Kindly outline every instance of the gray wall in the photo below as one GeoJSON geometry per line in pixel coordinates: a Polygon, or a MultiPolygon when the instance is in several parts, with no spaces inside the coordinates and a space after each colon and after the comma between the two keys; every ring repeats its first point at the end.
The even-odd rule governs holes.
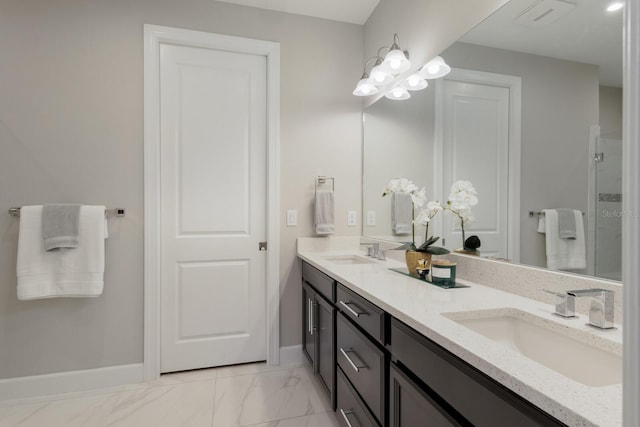
{"type": "Polygon", "coordinates": [[[443,53],[445,60],[453,67],[518,76],[522,77],[521,198],[521,254],[520,263],[546,267],[544,235],[536,232],[537,220],[528,217],[528,210],[538,211],[545,208],[563,207],[577,209],[587,213],[589,128],[598,123],[599,107],[598,94],[599,90],[597,66],[462,43],[456,43],[443,53]]]}
{"type": "Polygon", "coordinates": [[[346,210],[360,210],[361,177],[361,100],[350,94],[362,68],[363,31],[361,26],[242,7],[209,0],[138,0],[118,1],[78,0],[48,1],[38,0],[0,1],[0,122],[0,378],[6,378],[143,362],[143,24],[149,23],[281,42],[281,163],[282,167],[281,300],[281,346],[299,344],[300,301],[299,264],[295,260],[295,237],[312,235],[311,210],[314,177],[320,173],[336,177],[337,235],[358,235],[360,228],[346,228],[346,210]],[[110,220],[110,237],[106,244],[105,292],[98,299],[57,299],[23,302],[16,301],[15,278],[18,220],[5,214],[8,207],[56,201],[71,201],[127,208],[126,218],[110,220]],[[284,223],[285,209],[299,209],[299,227],[287,228],[284,223]]]}
{"type": "Polygon", "coordinates": [[[600,133],[602,137],[614,139],[622,139],[622,126],[623,92],[622,88],[606,86],[600,86],[599,91],[599,115],[600,133]]]}

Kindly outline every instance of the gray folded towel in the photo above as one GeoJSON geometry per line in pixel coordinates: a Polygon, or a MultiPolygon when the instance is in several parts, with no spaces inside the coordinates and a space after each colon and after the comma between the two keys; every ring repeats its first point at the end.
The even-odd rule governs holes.
{"type": "Polygon", "coordinates": [[[391,217],[393,234],[399,236],[411,234],[412,216],[413,205],[412,202],[411,195],[407,193],[392,193],[392,213],[391,217]]]}
{"type": "Polygon", "coordinates": [[[314,220],[315,232],[319,235],[329,235],[334,233],[335,229],[335,219],[334,196],[333,191],[327,190],[317,190],[315,199],[314,220]]]}
{"type": "Polygon", "coordinates": [[[575,217],[574,210],[570,209],[556,209],[558,216],[559,237],[562,239],[573,240],[577,238],[575,217]]]}
{"type": "Polygon", "coordinates": [[[42,210],[42,234],[45,252],[62,248],[77,248],[79,244],[79,224],[80,204],[45,204],[42,210]]]}

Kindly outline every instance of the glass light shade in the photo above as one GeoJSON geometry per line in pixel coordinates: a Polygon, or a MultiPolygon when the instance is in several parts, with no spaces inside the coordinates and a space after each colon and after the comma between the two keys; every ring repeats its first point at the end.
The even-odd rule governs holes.
{"type": "Polygon", "coordinates": [[[377,65],[370,71],[370,79],[372,84],[379,85],[383,85],[388,83],[393,80],[393,75],[383,70],[382,65],[377,65]]]}
{"type": "Polygon", "coordinates": [[[606,10],[609,12],[613,12],[622,9],[624,6],[624,2],[618,1],[611,3],[607,8],[606,10]]]}
{"type": "Polygon", "coordinates": [[[442,77],[446,75],[451,71],[451,66],[447,65],[442,57],[438,56],[428,62],[419,72],[422,77],[426,79],[434,79],[442,77]]]}
{"type": "Polygon", "coordinates": [[[428,86],[428,82],[421,76],[417,73],[415,73],[404,79],[406,80],[402,83],[402,87],[408,90],[420,90],[424,89],[428,86]]]}
{"type": "Polygon", "coordinates": [[[411,96],[408,91],[404,88],[400,86],[398,86],[390,90],[385,96],[389,99],[396,100],[405,100],[410,98],[411,96]]]}
{"type": "Polygon", "coordinates": [[[353,92],[353,95],[358,96],[367,96],[377,94],[378,90],[376,86],[370,82],[370,79],[365,77],[359,80],[357,84],[356,88],[353,92]]]}
{"type": "Polygon", "coordinates": [[[395,49],[388,52],[381,66],[383,70],[394,75],[401,73],[408,70],[411,66],[411,64],[404,52],[398,49],[395,49]]]}

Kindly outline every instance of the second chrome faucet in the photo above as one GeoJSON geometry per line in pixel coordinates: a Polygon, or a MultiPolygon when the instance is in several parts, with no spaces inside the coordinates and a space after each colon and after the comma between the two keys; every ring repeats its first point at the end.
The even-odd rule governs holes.
{"type": "Polygon", "coordinates": [[[567,318],[575,317],[575,297],[593,297],[590,307],[589,314],[589,325],[600,329],[610,329],[614,328],[614,291],[597,288],[590,289],[574,290],[563,292],[557,292],[544,289],[545,292],[555,295],[558,298],[555,307],[555,314],[567,318]]]}

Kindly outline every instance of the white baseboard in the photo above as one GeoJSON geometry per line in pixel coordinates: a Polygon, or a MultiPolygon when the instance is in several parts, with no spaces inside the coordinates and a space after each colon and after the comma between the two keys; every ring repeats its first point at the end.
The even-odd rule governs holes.
{"type": "Polygon", "coordinates": [[[292,346],[280,347],[280,364],[283,365],[297,363],[301,363],[305,361],[302,351],[302,345],[294,345],[292,346]]]}
{"type": "Polygon", "coordinates": [[[0,380],[0,406],[6,406],[10,404],[23,403],[41,398],[46,396],[100,389],[141,382],[143,381],[143,364],[130,364],[77,371],[73,371],[50,374],[14,378],[0,380]]]}

